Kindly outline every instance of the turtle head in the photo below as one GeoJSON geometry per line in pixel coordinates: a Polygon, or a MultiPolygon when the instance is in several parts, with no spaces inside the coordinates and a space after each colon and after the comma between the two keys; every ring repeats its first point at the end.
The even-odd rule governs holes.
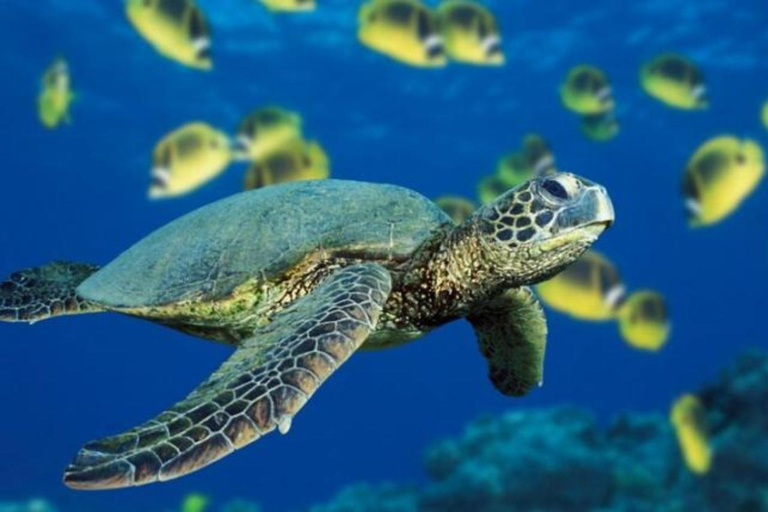
{"type": "Polygon", "coordinates": [[[535,284],[556,274],[573,262],[596,241],[600,234],[615,221],[613,206],[605,188],[588,180],[569,173],[547,172],[507,192],[475,213],[467,222],[477,237],[482,259],[491,271],[495,286],[509,287],[535,284]]]}

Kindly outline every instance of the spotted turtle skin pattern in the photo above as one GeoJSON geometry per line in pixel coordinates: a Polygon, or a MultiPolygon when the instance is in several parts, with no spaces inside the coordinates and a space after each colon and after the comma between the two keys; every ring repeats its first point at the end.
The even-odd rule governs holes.
{"type": "Polygon", "coordinates": [[[33,322],[57,316],[83,314],[99,311],[101,307],[84,299],[75,292],[76,286],[99,270],[98,266],[86,264],[63,262],[55,262],[44,267],[27,269],[14,273],[5,281],[0,283],[0,320],[5,321],[33,322]]]}
{"type": "Polygon", "coordinates": [[[517,247],[520,243],[530,241],[537,233],[543,233],[552,223],[556,215],[551,209],[546,208],[542,200],[531,193],[530,184],[526,184],[519,188],[511,197],[508,202],[500,202],[492,206],[483,217],[482,229],[487,233],[492,234],[500,241],[505,243],[512,248],[517,247]]]}

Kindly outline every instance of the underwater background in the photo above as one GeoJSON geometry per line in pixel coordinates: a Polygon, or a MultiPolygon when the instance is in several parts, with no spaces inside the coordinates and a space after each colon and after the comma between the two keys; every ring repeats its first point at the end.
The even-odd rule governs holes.
{"type": "MultiPolygon", "coordinates": [[[[669,343],[658,353],[637,352],[622,341],[614,324],[584,323],[548,309],[549,337],[544,386],[522,399],[505,398],[493,389],[469,324],[457,321],[418,342],[395,350],[357,354],[306,407],[287,436],[272,435],[206,469],[171,483],[104,493],[73,492],[61,484],[62,469],[85,441],[134,426],[186,395],[227,357],[231,349],[118,315],[98,315],[2,326],[0,368],[0,503],[43,497],[63,511],[173,510],[187,493],[200,492],[221,504],[237,497],[259,503],[264,511],[305,510],[357,482],[425,486],[424,451],[441,439],[459,436],[473,419],[571,405],[593,414],[599,429],[607,428],[620,412],[667,415],[673,399],[715,380],[723,368],[748,349],[765,349],[765,286],[768,275],[768,191],[763,183],[725,222],[701,230],[687,227],[680,191],[681,176],[692,153],[708,139],[726,133],[768,144],[759,109],[768,97],[768,8],[762,1],[678,0],[623,2],[539,2],[532,0],[485,0],[501,26],[506,64],[501,67],[448,66],[441,69],[413,69],[368,50],[356,40],[358,0],[321,0],[316,12],[275,16],[250,0],[198,0],[213,29],[214,71],[204,74],[159,56],[128,24],[121,1],[1,0],[0,5],[0,60],[3,112],[0,274],[58,259],[104,263],[153,230],[198,207],[240,191],[246,165],[234,164],[217,180],[182,198],[151,202],[146,196],[152,147],[164,134],[189,121],[203,120],[232,133],[245,114],[262,105],[278,104],[302,114],[305,132],[324,143],[334,178],[395,183],[434,198],[449,193],[475,198],[477,182],[530,131],[544,135],[556,155],[558,167],[605,184],[616,208],[617,222],[595,246],[614,260],[630,288],[650,287],[665,295],[673,328],[669,343]],[[577,117],[562,107],[557,91],[569,69],[584,62],[601,67],[610,77],[622,132],[613,140],[598,145],[581,134],[577,117]],[[697,113],[673,110],[647,96],[638,85],[639,67],[648,59],[664,51],[682,52],[705,72],[711,107],[697,113]],[[76,93],[71,124],[49,132],[37,120],[35,105],[41,72],[58,55],[67,56],[76,93]]],[[[548,421],[544,413],[531,414],[527,421],[548,421]]],[[[558,492],[544,481],[540,491],[558,492]]],[[[768,510],[767,500],[752,510],[768,510]]]]}

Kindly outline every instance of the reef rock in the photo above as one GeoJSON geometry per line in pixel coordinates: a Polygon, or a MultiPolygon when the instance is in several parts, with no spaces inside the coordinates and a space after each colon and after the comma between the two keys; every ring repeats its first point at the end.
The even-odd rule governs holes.
{"type": "Polygon", "coordinates": [[[26,502],[10,503],[12,502],[0,502],[0,512],[54,512],[57,510],[49,503],[42,499],[33,499],[26,502]]]}
{"type": "Polygon", "coordinates": [[[312,508],[312,512],[409,512],[604,511],[627,512],[674,511],[716,512],[721,511],[768,512],[768,354],[750,353],[742,356],[713,383],[697,393],[706,407],[714,460],[711,471],[703,476],[692,475],[684,465],[673,430],[666,416],[625,414],[615,419],[608,429],[601,429],[591,413],[575,408],[512,412],[497,418],[490,417],[471,422],[462,437],[437,442],[425,453],[425,467],[430,480],[421,488],[410,487],[358,485],[344,490],[329,504],[312,508]]]}

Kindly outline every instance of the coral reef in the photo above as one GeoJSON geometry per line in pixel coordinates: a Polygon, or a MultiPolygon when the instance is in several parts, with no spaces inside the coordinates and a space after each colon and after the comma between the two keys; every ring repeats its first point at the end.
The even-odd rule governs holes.
{"type": "Polygon", "coordinates": [[[48,502],[42,499],[33,499],[26,502],[16,502],[18,503],[0,501],[0,512],[56,512],[56,509],[48,502]]]}
{"type": "Polygon", "coordinates": [[[430,481],[422,488],[358,485],[344,490],[331,503],[312,508],[312,512],[416,512],[451,512],[455,511],[496,512],[515,510],[560,511],[565,510],[634,511],[768,511],[768,354],[754,352],[743,355],[712,384],[697,393],[706,411],[714,457],[711,470],[702,476],[691,473],[683,461],[672,426],[666,416],[626,414],[620,416],[606,429],[601,429],[592,415],[580,409],[567,407],[549,410],[512,412],[497,418],[483,418],[470,424],[462,437],[441,441],[426,451],[425,465],[430,481]]]}
{"type": "Polygon", "coordinates": [[[344,489],[335,499],[332,503],[313,507],[311,512],[357,512],[361,511],[372,512],[416,512],[418,508],[417,499],[418,495],[415,489],[388,484],[376,486],[370,486],[366,484],[358,484],[344,489]]]}
{"type": "MultiPolygon", "coordinates": [[[[690,471],[683,460],[673,427],[666,416],[625,413],[616,418],[608,428],[602,428],[589,412],[573,407],[511,412],[499,417],[484,417],[469,424],[462,437],[440,441],[425,451],[425,467],[429,480],[423,487],[388,484],[356,484],[341,491],[331,502],[310,508],[312,512],[501,512],[511,511],[686,512],[768,512],[768,354],[755,352],[742,355],[713,383],[694,394],[706,413],[705,423],[713,456],[711,469],[700,475],[690,471]]],[[[240,500],[211,506],[207,496],[192,493],[182,502],[182,511],[260,512],[258,504],[240,500]]],[[[55,512],[55,508],[42,499],[18,503],[0,503],[0,512],[55,512]]]]}
{"type": "Polygon", "coordinates": [[[240,499],[235,499],[224,504],[221,508],[221,512],[261,512],[261,507],[256,503],[240,499]]]}

